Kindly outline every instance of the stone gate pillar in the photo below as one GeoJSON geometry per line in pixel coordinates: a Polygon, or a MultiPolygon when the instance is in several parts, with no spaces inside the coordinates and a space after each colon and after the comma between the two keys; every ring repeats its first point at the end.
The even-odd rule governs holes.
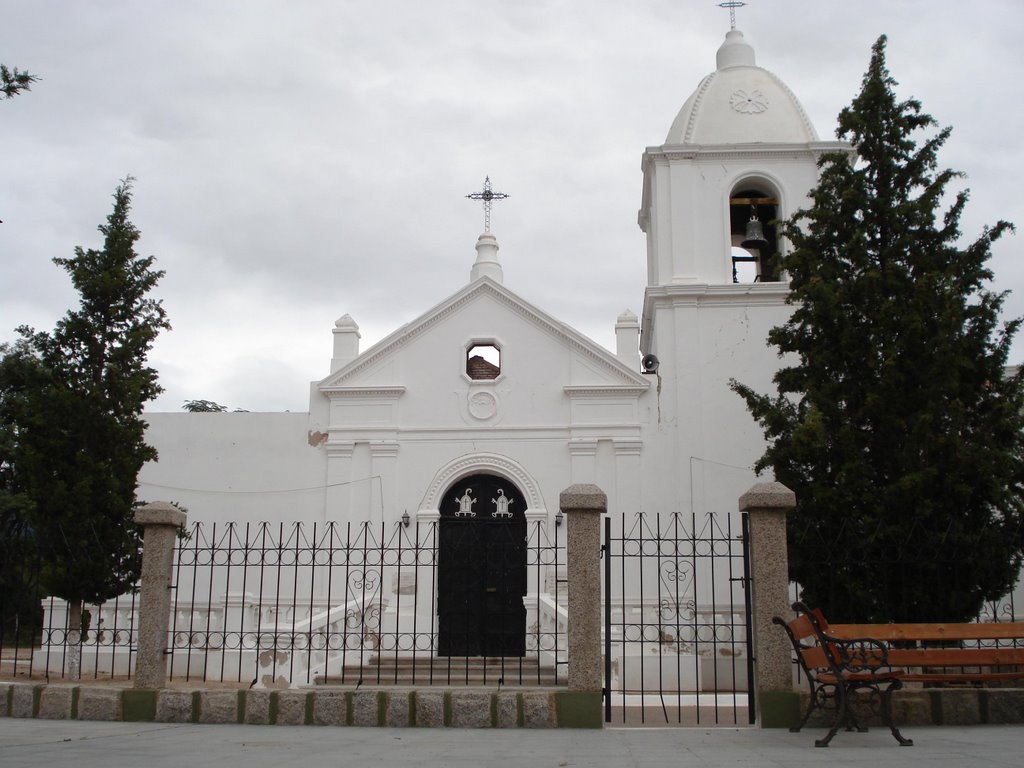
{"type": "Polygon", "coordinates": [[[167,502],[153,502],[139,509],[135,515],[135,522],[143,528],[143,558],[142,562],[136,670],[134,687],[141,689],[156,689],[164,687],[166,680],[166,667],[167,639],[170,613],[173,558],[178,530],[185,524],[186,514],[167,502]]]}
{"type": "Polygon", "coordinates": [[[602,727],[601,607],[601,535],[602,515],[607,512],[607,496],[598,486],[591,484],[576,484],[560,493],[560,508],[566,517],[567,574],[568,580],[568,693],[561,696],[557,702],[560,723],[585,727],[602,727]]]}
{"type": "Polygon", "coordinates": [[[789,594],[788,557],[786,530],[786,516],[796,505],[795,493],[779,482],[757,483],[739,498],[739,510],[749,514],[749,522],[754,653],[755,662],[755,688],[761,727],[790,726],[792,716],[798,709],[798,700],[793,689],[791,646],[783,630],[771,622],[774,616],[791,617],[789,594]]]}

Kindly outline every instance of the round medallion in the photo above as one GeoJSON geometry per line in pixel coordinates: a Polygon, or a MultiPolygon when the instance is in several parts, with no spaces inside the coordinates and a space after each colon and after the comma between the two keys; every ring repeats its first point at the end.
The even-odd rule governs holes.
{"type": "Polygon", "coordinates": [[[742,114],[758,114],[767,110],[768,106],[768,100],[766,96],[758,90],[747,91],[741,89],[733,93],[730,98],[730,103],[733,109],[742,114]]]}
{"type": "Polygon", "coordinates": [[[479,420],[485,420],[494,416],[497,411],[497,399],[496,395],[489,391],[476,391],[469,394],[468,409],[472,417],[479,420]]]}

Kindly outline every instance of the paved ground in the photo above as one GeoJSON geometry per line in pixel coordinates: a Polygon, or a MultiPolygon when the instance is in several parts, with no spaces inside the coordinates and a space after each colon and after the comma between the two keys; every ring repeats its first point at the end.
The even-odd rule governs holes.
{"type": "Polygon", "coordinates": [[[864,734],[840,732],[829,749],[813,747],[814,731],[794,735],[785,730],[673,728],[613,728],[602,731],[555,731],[288,727],[240,725],[189,725],[0,719],[0,766],[4,768],[63,765],[85,768],[197,768],[208,766],[243,766],[247,768],[379,766],[430,766],[520,768],[561,768],[571,766],[599,768],[630,768],[641,766],[716,768],[720,766],[797,767],[825,764],[836,767],[937,766],[980,768],[1021,765],[1024,745],[1024,726],[921,727],[903,730],[916,744],[912,747],[899,747],[884,728],[864,734]]]}

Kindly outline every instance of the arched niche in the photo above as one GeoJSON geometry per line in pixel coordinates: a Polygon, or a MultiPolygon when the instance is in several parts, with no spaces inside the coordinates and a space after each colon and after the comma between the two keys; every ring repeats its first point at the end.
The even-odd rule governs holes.
{"type": "Polygon", "coordinates": [[[777,185],[762,177],[748,176],[733,183],[728,200],[728,209],[730,258],[734,283],[765,282],[778,282],[781,278],[777,271],[773,269],[775,257],[781,251],[778,221],[781,215],[781,200],[777,185]],[[748,238],[758,229],[751,222],[758,222],[764,240],[760,242],[748,238]]]}

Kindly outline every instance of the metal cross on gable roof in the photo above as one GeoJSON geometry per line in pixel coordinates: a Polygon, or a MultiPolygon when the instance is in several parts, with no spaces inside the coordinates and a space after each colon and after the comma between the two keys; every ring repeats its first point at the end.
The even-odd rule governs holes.
{"type": "Polygon", "coordinates": [[[719,7],[728,9],[730,14],[730,26],[731,30],[736,30],[736,9],[745,6],[747,3],[740,0],[727,0],[729,1],[718,3],[719,7]]]}
{"type": "Polygon", "coordinates": [[[496,200],[503,200],[509,197],[509,194],[492,191],[491,183],[487,175],[481,192],[476,192],[466,195],[466,198],[470,199],[483,201],[484,213],[485,232],[490,232],[490,219],[492,203],[496,200]]]}

